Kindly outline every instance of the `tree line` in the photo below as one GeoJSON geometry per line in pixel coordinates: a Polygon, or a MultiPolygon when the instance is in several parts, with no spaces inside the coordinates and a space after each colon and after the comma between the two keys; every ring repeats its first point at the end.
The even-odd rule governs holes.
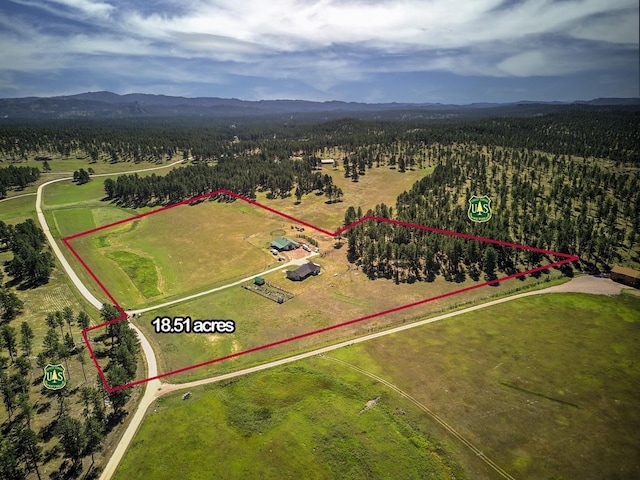
{"type": "Polygon", "coordinates": [[[32,219],[27,219],[26,221],[15,225],[8,225],[0,220],[0,248],[11,250],[14,258],[5,262],[5,272],[12,276],[14,283],[30,287],[46,284],[50,277],[54,264],[53,255],[46,248],[46,238],[43,231],[38,227],[32,219]]]}
{"type": "Polygon", "coordinates": [[[56,153],[64,158],[73,157],[86,159],[90,162],[154,161],[161,162],[179,155],[199,161],[215,160],[240,154],[260,152],[269,158],[286,159],[295,154],[310,155],[325,148],[339,145],[349,152],[371,145],[392,143],[398,140],[412,145],[470,143],[545,151],[553,154],[586,157],[609,158],[617,162],[637,165],[640,159],[640,112],[634,107],[603,107],[567,106],[554,112],[524,117],[512,117],[463,120],[454,116],[449,119],[417,119],[405,121],[359,120],[350,118],[320,122],[298,121],[288,118],[258,118],[226,119],[168,118],[71,120],[19,122],[5,122],[0,127],[0,160],[20,161],[43,152],[56,153]]]}
{"type": "Polygon", "coordinates": [[[258,190],[267,191],[269,198],[284,198],[290,196],[295,185],[300,196],[316,190],[329,193],[332,201],[339,196],[331,177],[315,171],[311,160],[299,161],[289,159],[280,161],[255,155],[249,155],[222,159],[214,164],[203,162],[175,169],[163,176],[152,175],[141,177],[136,174],[120,176],[114,180],[109,178],[104,181],[104,189],[107,198],[123,205],[139,207],[144,205],[173,203],[192,197],[209,193],[221,189],[227,189],[250,198],[255,198],[258,190]]]}
{"type": "MultiPolygon", "coordinates": [[[[395,208],[379,205],[364,214],[387,218],[555,251],[579,255],[585,268],[596,271],[606,269],[614,262],[638,262],[637,244],[640,227],[640,177],[636,174],[607,162],[505,148],[487,148],[471,145],[432,149],[428,154],[436,163],[433,172],[415,183],[411,189],[398,196],[395,208]],[[471,222],[467,216],[468,200],[473,196],[488,195],[492,201],[493,218],[483,225],[471,222]]],[[[366,272],[373,276],[393,277],[398,281],[430,280],[440,273],[446,278],[461,281],[468,275],[476,281],[483,270],[488,278],[495,276],[495,269],[514,274],[519,268],[540,266],[544,259],[541,253],[496,246],[384,223],[366,222],[347,232],[351,260],[362,263],[366,272]]],[[[362,217],[363,212],[348,208],[344,224],[351,223],[362,217]]]]}
{"type": "Polygon", "coordinates": [[[9,165],[8,167],[0,168],[0,198],[6,197],[8,191],[13,187],[22,190],[40,178],[40,170],[35,167],[9,165]]]}
{"type": "MultiPolygon", "coordinates": [[[[62,310],[47,313],[43,320],[48,328],[40,348],[34,345],[35,333],[27,322],[21,322],[19,334],[12,326],[5,324],[0,329],[0,391],[8,419],[0,426],[0,478],[25,479],[32,472],[42,479],[41,467],[61,455],[70,462],[63,462],[58,471],[51,474],[60,478],[77,477],[83,470],[83,459],[91,457],[90,471],[94,463],[94,454],[102,449],[106,435],[123,419],[125,405],[131,394],[131,389],[108,393],[99,376],[88,378],[84,367],[87,359],[84,343],[74,335],[73,326],[82,330],[89,326],[90,318],[84,311],[75,312],[68,306],[62,310]],[[65,388],[55,391],[45,389],[41,382],[46,364],[61,364],[65,364],[68,384],[65,388]],[[70,362],[78,362],[82,370],[82,380],[71,376],[70,362]],[[43,446],[55,439],[58,445],[45,455],[43,446]],[[33,421],[40,414],[44,420],[45,425],[36,431],[34,424],[42,424],[43,420],[33,421]],[[41,376],[36,382],[30,382],[36,374],[32,358],[41,376]],[[82,405],[81,413],[76,409],[76,404],[82,405]],[[51,403],[57,404],[54,412],[50,407],[51,403]]],[[[96,354],[109,360],[104,369],[111,386],[123,385],[133,379],[138,365],[139,349],[137,337],[125,322],[117,322],[105,329],[105,333],[96,339],[96,354]]],[[[121,315],[114,306],[104,304],[101,313],[101,319],[106,322],[121,315]]]]}

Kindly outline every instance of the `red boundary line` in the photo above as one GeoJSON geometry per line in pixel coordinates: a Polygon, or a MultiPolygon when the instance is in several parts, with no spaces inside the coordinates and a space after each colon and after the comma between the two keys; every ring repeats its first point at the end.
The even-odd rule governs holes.
{"type": "Polygon", "coordinates": [[[321,228],[225,189],[221,189],[208,194],[198,196],[154,210],[66,237],[61,239],[122,315],[118,318],[83,330],[82,335],[95,365],[107,391],[113,392],[172,375],[290,342],[402,310],[486,286],[565,264],[579,260],[578,256],[467,234],[414,224],[392,219],[368,215],[351,224],[332,232],[321,228]],[[89,332],[126,319],[127,314],[69,242],[74,239],[173,208],[183,205],[201,201],[220,194],[230,196],[327,235],[335,237],[368,220],[399,225],[422,230],[526,250],[564,258],[550,264],[471,286],[390,309],[274,342],[194,365],[115,387],[110,387],[94,353],[87,335],[89,332]]]}

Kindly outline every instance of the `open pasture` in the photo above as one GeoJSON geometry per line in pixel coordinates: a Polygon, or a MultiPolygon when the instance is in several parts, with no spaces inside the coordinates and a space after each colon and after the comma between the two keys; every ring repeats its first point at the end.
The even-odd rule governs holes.
{"type": "Polygon", "coordinates": [[[285,225],[281,218],[247,205],[206,202],[196,205],[184,205],[128,222],[71,240],[73,247],[124,308],[131,309],[170,300],[215,287],[258,273],[274,266],[278,260],[267,251],[270,241],[281,234],[285,225]],[[137,266],[142,266],[145,273],[140,273],[137,266]]]}
{"type": "Polygon", "coordinates": [[[640,427],[640,402],[637,394],[640,376],[638,336],[640,332],[640,298],[625,293],[612,297],[581,294],[549,294],[519,299],[405,332],[340,350],[331,355],[377,374],[413,396],[445,420],[515,478],[579,478],[583,479],[636,478],[640,475],[640,452],[636,433],[640,427]]]}
{"type": "Polygon", "coordinates": [[[224,383],[195,389],[187,400],[181,400],[183,392],[161,397],[147,416],[137,436],[113,479],[143,478],[170,479],[181,477],[193,479],[225,478],[266,479],[300,478],[311,479],[342,478],[358,479],[387,478],[417,479],[424,478],[465,478],[464,472],[444,445],[423,430],[420,413],[406,400],[394,395],[343,367],[336,371],[325,370],[326,364],[316,359],[299,365],[280,368],[224,383]],[[166,436],[166,426],[171,424],[172,435],[166,436]]]}
{"type": "MultiPolygon", "coordinates": [[[[416,282],[412,284],[396,284],[391,280],[379,279],[371,280],[359,269],[346,260],[344,250],[330,249],[323,255],[311,259],[322,267],[321,275],[298,282],[287,280],[284,270],[265,275],[265,280],[294,294],[292,299],[280,304],[237,286],[174,305],[146,312],[134,320],[160,354],[158,359],[160,373],[165,373],[247,350],[367,316],[480,283],[468,279],[462,283],[454,283],[438,278],[433,282],[416,282]],[[157,317],[190,317],[194,319],[233,319],[236,323],[236,331],[232,334],[156,334],[150,323],[157,317]]],[[[166,379],[172,382],[184,382],[205,377],[358,336],[437,314],[454,307],[534,285],[541,281],[540,286],[549,285],[542,279],[530,278],[510,280],[495,287],[484,287],[407,309],[378,316],[311,336],[170,376],[166,379]]],[[[323,252],[322,235],[317,235],[323,252]]],[[[557,277],[558,273],[552,270],[551,277],[557,277]]]]}
{"type": "MultiPolygon", "coordinates": [[[[640,470],[636,433],[640,425],[637,387],[640,376],[637,339],[640,322],[640,299],[627,294],[611,297],[576,294],[548,294],[516,300],[454,318],[334,351],[326,355],[380,376],[414,398],[445,421],[514,478],[637,478],[640,470]]],[[[328,358],[309,358],[294,364],[212,385],[191,389],[192,398],[182,401],[180,391],[162,398],[152,407],[115,478],[131,478],[141,469],[152,469],[158,479],[179,470],[184,475],[208,474],[207,464],[202,463],[203,451],[215,456],[216,471],[233,478],[241,467],[245,478],[283,478],[282,472],[290,472],[295,479],[301,462],[306,466],[305,478],[344,477],[344,471],[351,478],[412,478],[415,465],[439,478],[501,479],[477,455],[436,425],[432,418],[377,381],[328,358]],[[392,458],[386,449],[400,447],[392,463],[404,466],[400,477],[391,463],[379,464],[371,471],[369,452],[378,452],[377,459],[392,458]],[[437,454],[430,454],[440,467],[412,460],[414,453],[431,451],[429,445],[437,445],[437,454]],[[170,439],[161,433],[167,424],[179,426],[170,439]],[[367,400],[380,399],[374,407],[360,414],[367,400]],[[225,446],[224,452],[240,452],[217,457],[220,444],[225,446]],[[306,454],[313,454],[314,462],[303,461],[306,454]],[[441,459],[450,469],[441,470],[441,459]],[[371,414],[376,426],[367,423],[371,414]],[[275,464],[278,473],[269,473],[275,464]]]]}

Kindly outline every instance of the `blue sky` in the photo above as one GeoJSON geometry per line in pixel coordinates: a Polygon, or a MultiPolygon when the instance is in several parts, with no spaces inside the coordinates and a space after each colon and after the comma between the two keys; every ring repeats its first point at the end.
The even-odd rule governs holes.
{"type": "Polygon", "coordinates": [[[369,102],[441,102],[446,103],[505,102],[522,100],[569,101],[602,97],[639,97],[639,9],[637,0],[169,0],[1,0],[0,5],[0,97],[49,96],[106,90],[122,94],[136,92],[186,96],[234,97],[248,100],[277,99],[339,100],[369,102]]]}

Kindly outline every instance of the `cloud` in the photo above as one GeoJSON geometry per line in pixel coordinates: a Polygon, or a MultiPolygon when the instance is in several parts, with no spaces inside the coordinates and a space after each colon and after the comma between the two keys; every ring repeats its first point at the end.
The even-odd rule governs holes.
{"type": "Polygon", "coordinates": [[[82,68],[89,72],[106,72],[100,65],[120,65],[127,70],[134,61],[138,66],[121,74],[132,81],[137,74],[146,83],[149,70],[169,82],[192,76],[205,83],[208,74],[219,85],[236,76],[264,79],[270,91],[281,94],[270,86],[270,80],[291,81],[297,91],[330,92],[347,83],[372,81],[382,74],[419,72],[450,72],[458,76],[498,77],[557,76],[610,68],[629,68],[628,63],[637,63],[638,43],[638,6],[636,0],[472,0],[279,0],[272,2],[261,0],[7,0],[0,7],[0,71],[37,72],[82,68]],[[7,5],[21,5],[17,14],[7,5]]]}
{"type": "Polygon", "coordinates": [[[90,0],[46,0],[51,3],[62,5],[81,12],[89,16],[106,17],[108,16],[110,12],[114,10],[114,6],[108,3],[90,0]]]}

